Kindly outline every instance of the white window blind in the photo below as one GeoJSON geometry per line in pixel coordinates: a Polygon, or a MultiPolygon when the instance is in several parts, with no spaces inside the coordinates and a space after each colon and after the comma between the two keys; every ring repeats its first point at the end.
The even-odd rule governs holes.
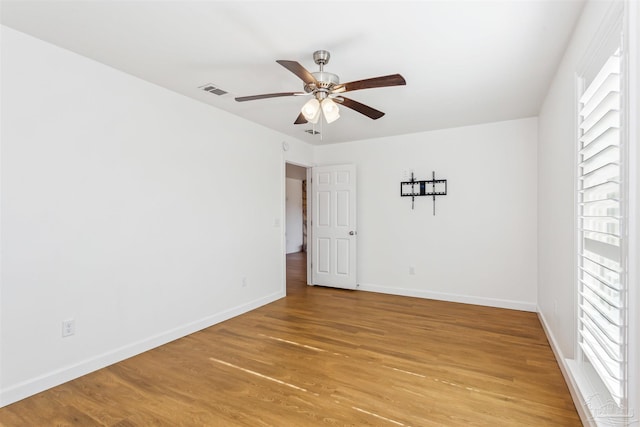
{"type": "Polygon", "coordinates": [[[579,312],[579,343],[583,353],[601,378],[617,404],[622,405],[625,396],[626,356],[626,307],[624,245],[623,233],[625,224],[622,195],[621,124],[620,99],[621,87],[619,51],[606,61],[580,98],[579,126],[578,191],[577,203],[579,242],[578,266],[579,312]]]}

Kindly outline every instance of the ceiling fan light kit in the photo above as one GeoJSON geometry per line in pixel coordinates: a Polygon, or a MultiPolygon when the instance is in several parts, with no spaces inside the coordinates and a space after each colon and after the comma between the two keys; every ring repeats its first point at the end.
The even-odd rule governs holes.
{"type": "Polygon", "coordinates": [[[321,103],[323,114],[328,124],[332,123],[340,117],[339,113],[339,109],[336,103],[330,98],[325,98],[321,103]]]}
{"type": "Polygon", "coordinates": [[[309,122],[315,124],[318,122],[320,115],[320,104],[317,99],[313,98],[306,102],[303,106],[301,110],[302,114],[308,123],[309,122]]]}
{"type": "Polygon", "coordinates": [[[324,71],[324,66],[329,62],[330,54],[327,50],[319,50],[313,53],[314,62],[319,66],[319,71],[311,73],[298,62],[287,60],[277,60],[276,62],[289,70],[304,82],[304,92],[285,92],[239,97],[234,98],[237,102],[241,102],[268,98],[312,94],[313,98],[304,104],[294,124],[310,123],[317,124],[322,114],[327,123],[332,123],[340,117],[338,103],[362,114],[374,120],[381,118],[385,113],[341,95],[346,92],[364,89],[393,86],[406,85],[405,79],[399,74],[378,77],[341,84],[338,75],[324,71]]]}

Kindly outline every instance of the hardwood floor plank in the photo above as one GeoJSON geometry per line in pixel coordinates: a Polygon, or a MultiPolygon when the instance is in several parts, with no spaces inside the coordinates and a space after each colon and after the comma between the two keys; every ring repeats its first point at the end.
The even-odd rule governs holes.
{"type": "Polygon", "coordinates": [[[126,427],[137,426],[362,426],[577,426],[582,425],[536,314],[532,313],[365,292],[306,286],[306,263],[303,253],[287,256],[287,297],[276,302],[0,409],[0,426],[92,425],[126,427]]]}

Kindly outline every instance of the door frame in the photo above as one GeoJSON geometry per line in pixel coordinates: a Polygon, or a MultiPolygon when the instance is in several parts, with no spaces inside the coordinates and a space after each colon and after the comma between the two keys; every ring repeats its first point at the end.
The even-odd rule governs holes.
{"type": "Polygon", "coordinates": [[[283,293],[286,297],[286,178],[286,165],[289,164],[307,169],[306,170],[306,177],[307,187],[306,196],[307,216],[305,225],[307,230],[307,248],[306,255],[307,285],[314,286],[312,279],[312,269],[311,265],[313,260],[313,229],[312,225],[313,217],[313,185],[312,181],[313,171],[313,167],[320,166],[331,166],[331,164],[326,165],[310,164],[302,162],[291,161],[285,158],[282,163],[281,206],[282,211],[281,216],[282,220],[280,225],[281,231],[281,251],[283,258],[282,268],[283,274],[283,293]]]}
{"type": "Polygon", "coordinates": [[[307,224],[305,224],[307,232],[307,259],[306,257],[307,265],[307,285],[313,286],[312,279],[312,272],[313,248],[313,229],[312,225],[313,219],[313,198],[312,194],[313,188],[312,178],[313,172],[313,166],[306,168],[306,180],[307,186],[306,190],[307,224]]]}

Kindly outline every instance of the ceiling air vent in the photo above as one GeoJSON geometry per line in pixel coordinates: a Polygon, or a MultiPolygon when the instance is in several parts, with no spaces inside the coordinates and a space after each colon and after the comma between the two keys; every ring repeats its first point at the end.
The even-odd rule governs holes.
{"type": "Polygon", "coordinates": [[[201,89],[207,92],[220,96],[229,93],[221,89],[210,83],[205,85],[198,87],[201,89]]]}
{"type": "Polygon", "coordinates": [[[320,134],[320,132],[313,129],[306,129],[305,132],[308,133],[312,135],[316,135],[320,134]]]}

